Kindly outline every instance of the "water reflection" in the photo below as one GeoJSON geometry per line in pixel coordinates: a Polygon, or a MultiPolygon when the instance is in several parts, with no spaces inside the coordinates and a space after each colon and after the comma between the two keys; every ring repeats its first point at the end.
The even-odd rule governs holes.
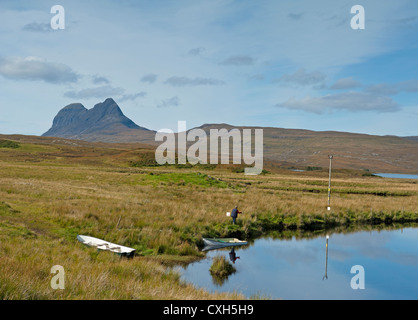
{"type": "MultiPolygon", "coordinates": [[[[219,274],[211,272],[210,273],[212,277],[212,281],[216,286],[220,287],[228,280],[229,276],[236,272],[236,268],[229,264],[225,258],[225,264],[226,264],[223,268],[226,270],[223,270],[222,274],[219,274]]],[[[236,255],[235,248],[236,247],[232,247],[231,251],[229,253],[229,260],[233,263],[231,264],[235,264],[236,260],[241,258],[240,257],[236,255]]],[[[223,258],[223,256],[216,255],[212,260],[213,264],[217,263],[215,262],[216,258],[223,258]]],[[[217,249],[213,249],[211,250],[215,250],[217,249]]]]}
{"type": "Polygon", "coordinates": [[[325,276],[324,274],[323,280],[326,279],[328,279],[327,271],[328,263],[328,245],[329,235],[327,235],[326,238],[326,255],[325,270],[325,276]]]}
{"type": "Polygon", "coordinates": [[[234,262],[238,259],[240,259],[240,257],[237,257],[235,252],[235,248],[233,247],[229,254],[230,261],[234,264],[236,263],[234,262]]]}
{"type": "Polygon", "coordinates": [[[213,274],[211,274],[213,284],[218,287],[222,287],[225,282],[228,278],[228,276],[222,276],[224,277],[217,276],[213,274]]]}
{"type": "Polygon", "coordinates": [[[208,251],[205,258],[180,270],[182,279],[211,291],[239,292],[250,298],[255,295],[275,299],[418,299],[418,227],[392,230],[378,230],[347,233],[335,232],[303,238],[298,233],[291,237],[287,234],[275,234],[275,236],[258,239],[248,246],[221,249],[208,251]],[[236,268],[236,272],[230,275],[220,283],[215,284],[209,272],[213,257],[221,254],[236,268]],[[354,275],[349,272],[354,265],[363,266],[366,274],[365,290],[353,290],[349,284],[354,275]],[[329,246],[332,241],[332,250],[329,252],[329,246]]]}

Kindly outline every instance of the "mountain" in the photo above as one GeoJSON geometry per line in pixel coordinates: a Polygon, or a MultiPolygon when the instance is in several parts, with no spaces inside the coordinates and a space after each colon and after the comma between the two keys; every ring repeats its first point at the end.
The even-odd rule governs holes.
{"type": "MultiPolygon", "coordinates": [[[[413,137],[381,136],[332,131],[316,131],[297,129],[289,129],[270,127],[247,127],[233,126],[226,124],[205,124],[197,128],[204,130],[209,138],[211,129],[239,129],[242,133],[242,129],[263,129],[263,156],[265,163],[271,162],[280,167],[304,169],[308,167],[315,168],[327,168],[329,164],[328,154],[334,154],[333,167],[338,168],[366,170],[373,172],[406,173],[418,173],[418,141],[413,137]]],[[[60,111],[54,119],[52,127],[42,136],[49,136],[93,142],[132,143],[142,143],[157,146],[162,143],[155,141],[155,132],[139,126],[124,115],[119,107],[113,99],[109,98],[103,102],[95,105],[91,110],[87,110],[82,104],[77,103],[68,105],[60,111]]],[[[188,146],[195,142],[187,142],[188,146]]]]}
{"type": "Polygon", "coordinates": [[[91,141],[114,142],[134,141],[139,142],[147,141],[154,138],[155,132],[137,125],[131,120],[125,116],[117,104],[112,98],[108,98],[104,102],[96,104],[93,108],[89,110],[79,103],[73,103],[61,109],[55,117],[52,126],[43,136],[56,137],[71,139],[91,141]]]}

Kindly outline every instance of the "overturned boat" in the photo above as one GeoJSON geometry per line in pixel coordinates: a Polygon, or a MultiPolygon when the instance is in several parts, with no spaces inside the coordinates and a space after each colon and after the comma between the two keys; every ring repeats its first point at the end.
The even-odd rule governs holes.
{"type": "Polygon", "coordinates": [[[82,235],[78,235],[77,240],[84,244],[88,246],[95,247],[100,250],[104,250],[113,252],[118,254],[122,256],[133,257],[135,253],[135,249],[108,242],[100,239],[89,236],[82,235]]]}
{"type": "Polygon", "coordinates": [[[203,238],[203,239],[205,246],[203,250],[204,251],[221,248],[225,247],[238,246],[245,245],[249,244],[245,241],[240,240],[236,238],[203,238]]]}

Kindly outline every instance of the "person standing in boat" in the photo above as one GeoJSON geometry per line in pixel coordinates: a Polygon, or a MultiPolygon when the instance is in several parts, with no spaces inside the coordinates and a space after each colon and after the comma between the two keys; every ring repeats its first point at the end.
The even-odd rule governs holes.
{"type": "Polygon", "coordinates": [[[237,206],[231,211],[231,215],[233,222],[234,225],[236,222],[236,218],[239,216],[237,215],[243,213],[238,210],[238,206],[237,206]]]}

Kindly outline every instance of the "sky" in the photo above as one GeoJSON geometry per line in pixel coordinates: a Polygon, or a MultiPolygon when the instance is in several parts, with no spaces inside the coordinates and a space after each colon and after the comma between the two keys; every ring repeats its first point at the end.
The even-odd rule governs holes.
{"type": "Polygon", "coordinates": [[[208,123],[226,123],[238,126],[257,126],[304,129],[319,131],[329,130],[382,135],[418,136],[418,0],[383,1],[379,0],[256,0],[134,0],[46,1],[0,0],[0,134],[41,135],[51,127],[53,119],[60,109],[71,103],[80,102],[88,109],[110,97],[116,101],[126,116],[139,125],[153,130],[170,129],[177,131],[177,121],[186,121],[188,129],[208,123]],[[355,4],[364,7],[364,29],[352,29],[351,21],[357,14],[350,11],[355,4]],[[50,13],[53,5],[60,5],[64,10],[65,20],[57,20],[57,12],[50,13]],[[63,23],[63,29],[53,29],[50,21],[63,23]]]}

